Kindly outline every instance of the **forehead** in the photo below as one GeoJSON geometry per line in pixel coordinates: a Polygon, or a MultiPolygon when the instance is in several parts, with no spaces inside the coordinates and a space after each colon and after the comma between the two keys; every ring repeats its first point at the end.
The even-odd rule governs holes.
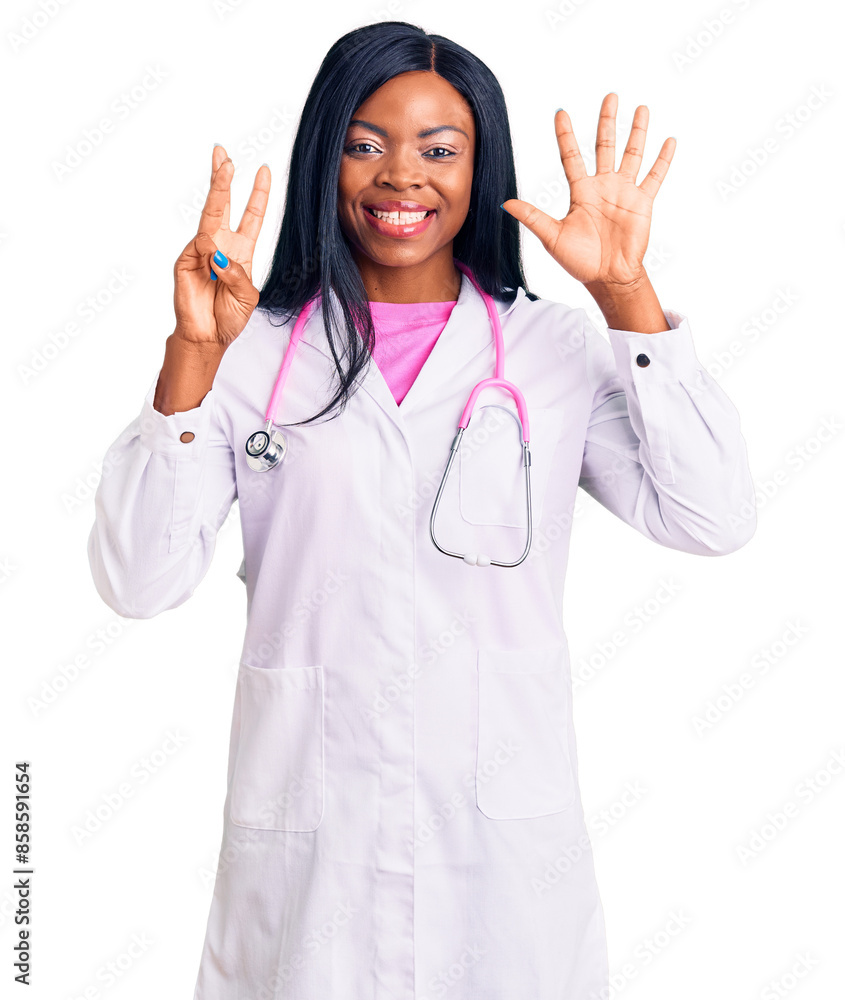
{"type": "Polygon", "coordinates": [[[459,126],[472,136],[474,129],[474,120],[471,108],[465,98],[444,78],[431,71],[411,71],[394,76],[371,94],[353,113],[353,118],[365,119],[373,123],[397,131],[410,130],[429,125],[451,124],[459,126]]]}

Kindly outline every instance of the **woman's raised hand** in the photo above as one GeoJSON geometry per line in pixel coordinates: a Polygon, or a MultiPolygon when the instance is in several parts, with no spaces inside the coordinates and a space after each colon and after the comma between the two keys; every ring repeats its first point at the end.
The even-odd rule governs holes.
{"type": "Polygon", "coordinates": [[[519,198],[506,200],[503,207],[537,236],[548,251],[568,273],[581,282],[633,287],[645,274],[642,262],[647,248],[653,201],[668,170],[676,145],[674,138],[666,139],[654,164],[639,186],[635,180],[641,164],[648,122],[648,108],[642,104],[636,108],[628,142],[618,170],[614,170],[617,94],[609,93],[603,100],[599,116],[596,143],[596,173],[588,176],[567,112],[560,108],[555,115],[555,127],[563,169],[570,186],[570,206],[565,218],[557,220],[519,198]]]}
{"type": "Polygon", "coordinates": [[[270,169],[265,163],[258,169],[251,194],[237,230],[229,228],[230,189],[234,166],[223,147],[218,145],[213,150],[210,188],[203,208],[196,235],[184,249],[174,265],[176,336],[188,343],[204,345],[213,344],[225,349],[243,330],[259,299],[259,293],[251,281],[252,257],[268,201],[270,185],[270,169]],[[217,250],[229,260],[223,267],[214,257],[217,250]]]}

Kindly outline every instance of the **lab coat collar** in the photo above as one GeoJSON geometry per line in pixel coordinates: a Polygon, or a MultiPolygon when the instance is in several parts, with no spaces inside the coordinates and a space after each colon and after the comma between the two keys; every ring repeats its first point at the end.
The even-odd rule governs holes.
{"type": "MultiPolygon", "coordinates": [[[[387,383],[375,362],[371,361],[367,371],[356,380],[362,390],[368,394],[394,423],[404,430],[404,418],[426,398],[452,380],[466,381],[462,370],[478,353],[487,352],[489,356],[489,376],[493,375],[495,363],[494,335],[484,300],[473,284],[462,274],[458,298],[442,332],[401,404],[397,404],[387,383]]],[[[334,365],[323,325],[323,306],[322,301],[306,322],[301,339],[325,355],[334,365]]],[[[525,294],[520,286],[511,304],[493,298],[501,319],[514,308],[525,294]]],[[[331,290],[330,295],[335,316],[341,316],[335,293],[331,290]]],[[[467,398],[475,383],[466,385],[467,398]]]]}

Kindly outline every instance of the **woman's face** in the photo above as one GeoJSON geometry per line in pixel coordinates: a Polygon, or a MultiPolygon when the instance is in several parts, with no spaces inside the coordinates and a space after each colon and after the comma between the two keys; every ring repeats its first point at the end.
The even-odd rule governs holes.
{"type": "Polygon", "coordinates": [[[338,214],[341,227],[356,251],[377,263],[389,266],[407,266],[421,263],[451,244],[464,222],[470,202],[475,144],[475,124],[470,106],[454,87],[433,71],[411,71],[395,76],[374,92],[355,112],[346,133],[338,183],[338,214]],[[375,213],[394,216],[380,220],[375,213]]]}

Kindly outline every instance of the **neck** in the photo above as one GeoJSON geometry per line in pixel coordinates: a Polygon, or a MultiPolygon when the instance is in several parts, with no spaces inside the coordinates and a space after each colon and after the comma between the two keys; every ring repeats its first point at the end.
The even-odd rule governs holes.
{"type": "Polygon", "coordinates": [[[390,266],[381,264],[357,252],[353,254],[361,275],[369,300],[398,303],[455,301],[458,297],[461,284],[461,273],[454,264],[451,243],[434,256],[418,264],[390,266]]]}

